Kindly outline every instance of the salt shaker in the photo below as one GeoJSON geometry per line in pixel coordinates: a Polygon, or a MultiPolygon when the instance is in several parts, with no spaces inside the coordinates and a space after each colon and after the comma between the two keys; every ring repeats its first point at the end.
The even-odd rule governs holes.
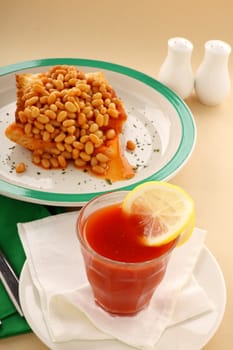
{"type": "Polygon", "coordinates": [[[168,40],[168,51],[167,56],[162,64],[158,74],[158,80],[165,84],[177,93],[181,98],[186,99],[191,93],[193,89],[194,85],[194,76],[191,63],[191,57],[193,48],[193,44],[188,40],[184,38],[180,37],[175,37],[168,40]]]}
{"type": "Polygon", "coordinates": [[[231,52],[231,46],[227,43],[223,41],[219,40],[210,40],[205,43],[205,52],[203,61],[197,70],[195,80],[195,88],[196,94],[201,103],[206,105],[213,106],[221,103],[224,98],[229,94],[231,86],[231,82],[228,69],[228,62],[229,56],[231,52]]]}

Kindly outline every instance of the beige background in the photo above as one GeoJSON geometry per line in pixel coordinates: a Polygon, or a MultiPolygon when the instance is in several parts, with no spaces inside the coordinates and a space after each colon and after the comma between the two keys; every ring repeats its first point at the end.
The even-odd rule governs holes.
{"type": "MultiPolygon", "coordinates": [[[[117,0],[88,0],[50,0],[31,1],[25,0],[0,0],[0,66],[32,59],[54,57],[71,57],[99,59],[128,66],[156,77],[158,70],[166,55],[168,38],[176,36],[186,37],[194,43],[192,59],[194,71],[202,60],[204,51],[203,46],[205,41],[212,39],[225,40],[233,46],[233,0],[199,0],[193,1],[185,0],[117,0]]],[[[192,111],[197,125],[197,144],[191,159],[172,181],[184,187],[193,197],[196,203],[197,225],[208,230],[207,245],[217,259],[225,276],[228,297],[225,315],[222,323],[216,334],[206,346],[204,350],[231,350],[233,346],[233,279],[232,275],[233,257],[232,251],[233,239],[233,208],[232,204],[233,192],[233,93],[220,105],[212,108],[201,105],[194,95],[186,101],[192,111]]],[[[0,340],[0,350],[43,350],[48,349],[32,334],[0,340]]],[[[232,56],[229,63],[231,78],[233,74],[232,56]]]]}

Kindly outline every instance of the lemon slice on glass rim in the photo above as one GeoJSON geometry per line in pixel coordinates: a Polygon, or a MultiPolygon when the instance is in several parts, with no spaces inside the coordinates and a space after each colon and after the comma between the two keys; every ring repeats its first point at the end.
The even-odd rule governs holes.
{"type": "Polygon", "coordinates": [[[136,215],[140,217],[140,220],[144,228],[143,235],[143,244],[150,246],[160,246],[168,243],[179,237],[178,245],[183,244],[191,235],[194,228],[195,217],[194,206],[194,202],[187,192],[180,187],[166,182],[158,181],[150,181],[142,184],[136,187],[126,195],[123,201],[122,206],[123,211],[129,215],[136,215]]]}

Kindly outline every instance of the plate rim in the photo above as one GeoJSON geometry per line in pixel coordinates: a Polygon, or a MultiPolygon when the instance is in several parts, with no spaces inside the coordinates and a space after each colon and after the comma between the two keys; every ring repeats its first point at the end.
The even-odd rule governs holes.
{"type": "MultiPolygon", "coordinates": [[[[127,76],[143,83],[162,95],[176,110],[181,126],[182,133],[180,143],[176,151],[173,156],[163,167],[153,174],[142,180],[130,185],[123,185],[117,190],[130,190],[137,185],[146,181],[151,181],[156,180],[163,181],[168,180],[178,172],[180,168],[185,165],[192,153],[196,143],[196,125],[191,111],[184,101],[172,90],[151,76],[132,68],[114,63],[100,60],[80,58],[64,58],[49,58],[24,61],[8,65],[0,68],[0,78],[6,75],[14,73],[18,71],[46,66],[53,66],[61,64],[90,67],[94,68],[103,69],[127,76]],[[187,134],[183,131],[188,130],[187,134]]],[[[2,179],[0,181],[0,193],[7,196],[15,198],[22,199],[26,201],[44,204],[53,204],[65,206],[69,206],[77,204],[83,203],[104,192],[100,191],[93,193],[63,193],[42,191],[35,189],[26,188],[20,185],[14,184],[2,179]]]]}
{"type": "MultiPolygon", "coordinates": [[[[217,331],[223,319],[225,311],[226,303],[226,286],[224,276],[219,264],[216,258],[206,245],[204,245],[202,252],[209,260],[214,267],[216,272],[218,276],[221,281],[222,295],[223,295],[222,308],[218,310],[218,317],[215,321],[212,328],[207,332],[206,336],[201,345],[201,349],[210,341],[217,331]]],[[[31,278],[30,274],[29,265],[26,259],[21,272],[19,282],[19,295],[22,306],[25,305],[24,300],[26,297],[23,299],[22,294],[23,296],[23,286],[22,279],[25,275],[25,273],[29,273],[29,278],[31,278]]],[[[39,332],[35,332],[31,325],[30,326],[40,340],[47,346],[51,346],[48,341],[48,340],[44,334],[39,334],[39,332]]],[[[34,294],[36,287],[30,283],[32,289],[34,294]]],[[[179,324],[172,326],[175,327],[179,327],[181,323],[177,323],[179,324]]],[[[80,343],[85,340],[79,339],[80,343]]],[[[155,350],[157,346],[156,344],[153,349],[155,350]]],[[[117,341],[117,338],[112,340],[117,341]]],[[[162,335],[165,336],[166,332],[162,335]]],[[[42,313],[41,309],[39,308],[41,313],[42,313]]],[[[191,322],[188,319],[187,322],[191,322]]],[[[198,316],[202,317],[203,315],[198,316]]],[[[195,272],[194,275],[195,277],[195,272]]],[[[184,323],[185,325],[185,320],[184,323]]],[[[46,329],[46,324],[45,327],[46,329]]],[[[89,341],[84,341],[87,342],[89,341]]],[[[123,344],[126,345],[128,344],[123,344]]]]}

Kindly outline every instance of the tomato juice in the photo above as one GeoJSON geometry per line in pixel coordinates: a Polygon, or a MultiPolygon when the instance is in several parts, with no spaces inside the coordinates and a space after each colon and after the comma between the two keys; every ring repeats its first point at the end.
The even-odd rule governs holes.
{"type": "Polygon", "coordinates": [[[87,276],[93,291],[96,302],[107,311],[114,314],[125,315],[132,315],[145,308],[148,304],[156,288],[163,278],[165,273],[170,254],[176,244],[174,241],[161,247],[150,246],[146,246],[143,241],[143,227],[140,216],[131,216],[124,213],[120,204],[127,192],[115,192],[109,194],[103,195],[91,201],[82,209],[78,220],[77,229],[85,264],[87,276]]]}
{"type": "Polygon", "coordinates": [[[113,205],[99,209],[90,215],[85,225],[85,238],[89,245],[99,254],[110,259],[118,261],[135,263],[136,262],[141,262],[157,258],[166,252],[173,243],[162,246],[148,246],[143,243],[143,235],[144,228],[140,216],[133,215],[131,216],[125,213],[122,209],[121,204],[113,204],[113,205]]]}

